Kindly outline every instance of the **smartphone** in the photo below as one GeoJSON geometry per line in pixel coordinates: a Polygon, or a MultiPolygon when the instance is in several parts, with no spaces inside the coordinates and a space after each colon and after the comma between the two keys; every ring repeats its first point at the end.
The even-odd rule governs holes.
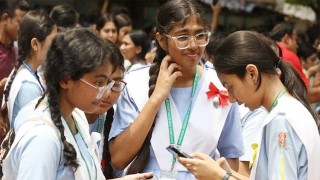
{"type": "Polygon", "coordinates": [[[186,153],[185,152],[181,152],[173,146],[171,146],[171,145],[166,148],[171,154],[173,154],[175,157],[180,156],[178,157],[191,158],[192,160],[192,157],[186,153]]]}

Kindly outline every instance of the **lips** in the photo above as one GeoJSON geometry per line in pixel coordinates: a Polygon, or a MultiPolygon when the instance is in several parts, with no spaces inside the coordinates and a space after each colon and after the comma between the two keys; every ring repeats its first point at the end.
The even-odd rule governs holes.
{"type": "Polygon", "coordinates": [[[187,54],[186,56],[192,59],[194,59],[199,55],[197,54],[187,54]]]}

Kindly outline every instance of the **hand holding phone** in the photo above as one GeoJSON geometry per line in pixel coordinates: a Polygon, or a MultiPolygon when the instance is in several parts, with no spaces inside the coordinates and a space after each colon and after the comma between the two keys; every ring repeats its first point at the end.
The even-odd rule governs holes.
{"type": "Polygon", "coordinates": [[[180,156],[178,157],[191,158],[192,160],[192,157],[186,153],[185,152],[181,152],[176,148],[173,146],[171,145],[166,148],[171,154],[173,154],[175,157],[180,156]]]}

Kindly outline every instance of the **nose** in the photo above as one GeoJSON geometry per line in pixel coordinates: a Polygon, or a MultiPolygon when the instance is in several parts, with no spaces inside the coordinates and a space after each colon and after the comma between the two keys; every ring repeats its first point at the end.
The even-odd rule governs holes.
{"type": "Polygon", "coordinates": [[[196,42],[196,38],[193,36],[192,35],[189,41],[189,47],[192,49],[194,49],[198,47],[198,44],[196,42]]]}
{"type": "Polygon", "coordinates": [[[108,99],[110,96],[112,92],[112,90],[110,89],[108,90],[104,93],[104,94],[101,99],[108,99]]]}

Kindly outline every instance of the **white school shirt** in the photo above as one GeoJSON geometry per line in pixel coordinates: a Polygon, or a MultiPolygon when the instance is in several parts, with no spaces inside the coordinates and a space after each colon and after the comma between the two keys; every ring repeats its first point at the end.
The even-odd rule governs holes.
{"type": "Polygon", "coordinates": [[[320,165],[320,156],[319,152],[320,146],[320,138],[315,121],[307,109],[297,100],[292,97],[283,96],[278,99],[278,103],[270,113],[265,120],[260,131],[257,135],[256,144],[258,145],[257,156],[252,168],[250,179],[257,179],[261,180],[268,179],[297,179],[320,180],[320,173],[319,169],[320,165]],[[286,134],[285,138],[281,138],[283,134],[286,134]]]}
{"type": "Polygon", "coordinates": [[[241,119],[241,120],[243,139],[245,154],[238,159],[241,161],[246,161],[250,162],[251,159],[253,154],[253,150],[251,147],[252,143],[254,143],[256,136],[264,121],[268,114],[268,112],[265,108],[261,107],[252,111],[249,110],[241,119]]]}
{"type": "MultiPolygon", "coordinates": [[[[206,68],[199,82],[196,93],[186,134],[182,146],[182,150],[188,153],[197,151],[212,155],[216,155],[217,146],[229,142],[229,148],[221,149],[220,153],[225,155],[229,158],[235,158],[240,157],[243,153],[242,139],[240,122],[238,109],[236,105],[236,111],[232,111],[231,115],[228,113],[232,105],[229,101],[228,106],[221,108],[214,108],[212,99],[208,100],[205,92],[208,91],[209,83],[212,82],[220,89],[224,89],[218,79],[214,69],[206,68]],[[222,131],[225,133],[234,133],[233,137],[227,136],[223,136],[226,140],[219,139],[222,131]],[[222,153],[227,150],[229,154],[222,153]],[[228,140],[228,138],[232,138],[232,142],[228,140]],[[228,121],[228,126],[224,123],[228,121]],[[223,131],[226,129],[230,132],[223,131]],[[235,137],[240,138],[235,140],[235,137]],[[236,118],[231,120],[230,118],[236,118]],[[229,117],[230,121],[227,120],[229,117]]],[[[145,68],[130,72],[124,77],[127,84],[126,88],[121,95],[117,104],[117,109],[109,136],[109,140],[115,137],[131,124],[141,110],[148,99],[147,95],[149,88],[148,84],[149,78],[148,73],[150,68],[145,68]]],[[[157,123],[153,132],[151,142],[152,146],[151,150],[151,158],[146,170],[150,170],[149,166],[154,166],[150,169],[158,176],[159,168],[165,170],[171,167],[172,155],[165,149],[169,144],[169,138],[167,122],[167,118],[164,112],[164,102],[159,110],[157,123]],[[157,157],[155,163],[152,157],[154,155],[157,157]],[[164,125],[164,128],[160,127],[164,125]]],[[[175,137],[177,140],[182,122],[174,101],[170,98],[172,112],[175,130],[175,137]]],[[[183,179],[186,177],[191,178],[187,170],[177,162],[174,169],[179,171],[179,179],[183,179]],[[187,176],[180,176],[181,173],[187,173],[187,176]]]]}
{"type": "Polygon", "coordinates": [[[63,145],[60,138],[59,132],[51,120],[49,109],[44,105],[40,105],[37,109],[33,110],[38,100],[38,98],[24,107],[19,113],[16,120],[16,139],[15,137],[16,144],[12,146],[7,157],[4,161],[3,167],[3,171],[5,179],[44,179],[72,179],[89,180],[89,173],[92,179],[105,179],[102,172],[100,164],[98,161],[98,151],[96,143],[89,134],[89,127],[83,112],[77,109],[74,110],[72,114],[78,124],[83,137],[79,133],[73,136],[66,122],[62,118],[66,140],[73,145],[77,153],[77,162],[80,164],[77,170],[69,166],[64,165],[65,160],[63,154],[63,145]],[[32,118],[37,120],[31,123],[35,124],[28,129],[24,128],[28,126],[28,122],[32,118]],[[21,134],[23,130],[25,134],[21,134]]]}
{"type": "MultiPolygon", "coordinates": [[[[31,73],[28,69],[24,68],[24,66],[22,66],[18,71],[12,83],[7,104],[8,110],[8,115],[10,122],[10,128],[14,128],[14,118],[16,117],[13,117],[23,106],[27,104],[27,103],[20,104],[21,106],[18,105],[17,102],[18,101],[17,96],[24,83],[31,83],[37,85],[38,88],[36,88],[32,89],[32,92],[29,92],[29,97],[25,96],[21,97],[24,98],[24,102],[30,102],[34,99],[44,94],[43,90],[38,80],[31,73]]],[[[14,70],[13,70],[10,75],[8,79],[10,79],[14,70]]],[[[8,82],[7,80],[5,88],[6,87],[8,82]]],[[[3,103],[5,102],[3,98],[3,103]]]]}

